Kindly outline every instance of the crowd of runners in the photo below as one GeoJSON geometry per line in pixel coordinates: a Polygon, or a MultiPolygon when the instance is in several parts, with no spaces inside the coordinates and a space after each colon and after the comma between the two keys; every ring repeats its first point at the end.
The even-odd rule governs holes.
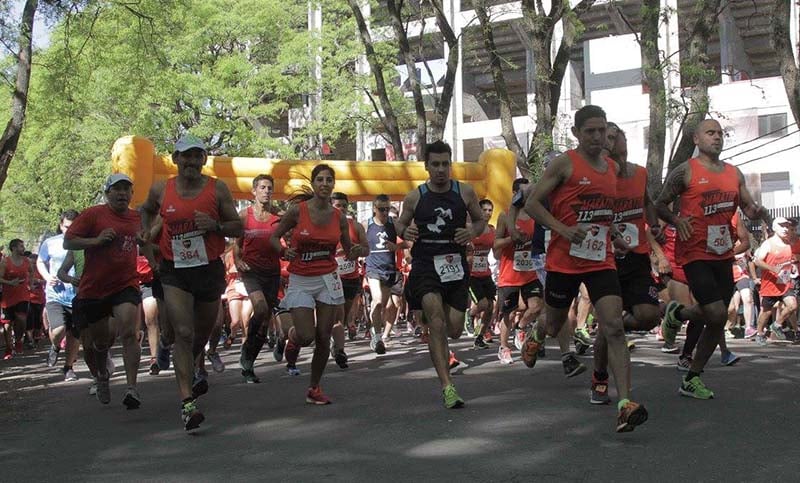
{"type": "Polygon", "coordinates": [[[616,431],[629,432],[649,418],[646,408],[631,397],[631,332],[653,332],[663,343],[662,351],[676,355],[679,394],[703,400],[715,396],[699,377],[718,346],[722,365],[732,365],[739,359],[726,346],[726,339],[747,337],[759,344],[797,338],[798,259],[797,219],[775,218],[752,200],[739,169],[720,160],[724,136],[718,121],[704,120],[693,133],[698,155],[670,172],[661,193],[647,193],[647,170],[627,160],[626,135],[595,105],[577,111],[572,131],[578,148],[547,156],[544,173],[535,185],[523,177],[513,182],[511,206],[495,206],[487,199],[479,200],[471,186],[451,178],[451,148],[440,140],[427,146],[427,180],[398,203],[381,194],[372,202],[372,216],[362,224],[352,216],[347,194],[335,191],[335,170],[318,163],[305,189],[283,204],[273,200],[274,180],[268,173],[256,176],[252,183],[252,204],[238,212],[227,185],[201,173],[208,156],[202,140],[185,134],[171,153],[179,174],[152,187],[143,206],[130,207],[134,182],[124,174],[111,174],[103,186],[106,202],[83,210],[62,212],[57,235],[44,240],[33,255],[19,239],[11,240],[0,262],[2,325],[7,361],[49,338],[48,367],[62,366],[65,381],[78,380],[74,368],[81,353],[93,380],[90,391],[104,405],[112,400],[109,379],[116,369],[109,350],[120,343],[127,387],[120,400],[130,410],[142,405],[137,383],[144,340],[148,342],[150,375],[174,368],[184,429],[193,430],[205,420],[197,402],[209,389],[206,361],[215,373],[226,370],[220,354],[240,341],[239,367],[243,383],[261,383],[256,367],[260,357],[284,364],[289,375],[300,376],[297,361],[302,348],[312,352],[306,403],[331,404],[320,383],[330,358],[343,370],[348,368],[347,346],[368,338],[370,349],[384,358],[397,333],[407,332],[428,346],[446,409],[464,407],[450,374],[461,363],[448,343],[467,333],[474,341],[471,351],[496,347],[499,364],[513,364],[516,357],[531,369],[545,353],[545,337],[556,338],[566,378],[587,371],[579,356],[591,352],[594,361],[586,393],[591,404],[610,404],[609,381],[613,374],[618,411],[616,431]],[[747,221],[762,223],[758,241],[748,229],[747,221]],[[675,340],[685,323],[687,336],[681,348],[675,340]],[[496,227],[489,224],[496,209],[501,211],[496,227]]]}

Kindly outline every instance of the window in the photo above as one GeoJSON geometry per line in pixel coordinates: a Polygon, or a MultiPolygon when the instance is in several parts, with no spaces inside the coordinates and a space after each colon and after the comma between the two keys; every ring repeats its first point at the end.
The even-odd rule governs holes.
{"type": "Polygon", "coordinates": [[[779,191],[791,189],[790,182],[790,172],[774,172],[772,173],[761,173],[760,176],[762,193],[779,191]]]}
{"type": "Polygon", "coordinates": [[[773,138],[780,137],[788,134],[787,121],[787,113],[779,113],[777,114],[762,115],[758,116],[758,137],[773,138]]]}

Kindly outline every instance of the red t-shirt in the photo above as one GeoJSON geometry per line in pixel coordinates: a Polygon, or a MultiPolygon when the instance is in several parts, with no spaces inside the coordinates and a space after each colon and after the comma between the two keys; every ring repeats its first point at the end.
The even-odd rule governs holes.
{"type": "Polygon", "coordinates": [[[646,189],[647,177],[647,170],[640,166],[632,166],[634,173],[629,177],[617,176],[617,196],[614,211],[614,221],[619,232],[631,248],[631,253],[642,254],[650,254],[650,245],[646,231],[646,220],[644,206],[644,198],[646,189]]]}
{"type": "MultiPolygon", "coordinates": [[[[497,287],[521,287],[538,279],[538,277],[533,265],[532,254],[532,239],[535,227],[534,220],[530,219],[523,220],[519,219],[515,222],[516,230],[524,236],[526,241],[523,243],[517,243],[513,242],[505,247],[502,251],[500,257],[500,265],[497,287]]],[[[502,237],[507,236],[508,232],[500,233],[497,236],[502,237]]]]}
{"type": "Polygon", "coordinates": [[[298,204],[299,216],[297,224],[293,230],[291,240],[291,246],[296,250],[297,254],[290,262],[287,270],[291,273],[304,276],[312,276],[329,274],[338,271],[338,265],[335,259],[336,248],[341,238],[340,221],[341,212],[333,207],[333,215],[325,225],[315,225],[311,220],[307,201],[298,204]]]}
{"type": "Polygon", "coordinates": [[[280,270],[280,253],[275,251],[270,242],[270,238],[276,229],[281,219],[270,213],[266,221],[260,221],[255,217],[254,208],[251,206],[246,209],[246,217],[242,242],[242,247],[241,258],[245,262],[253,269],[262,272],[267,272],[277,274],[280,270]]]}
{"type": "Polygon", "coordinates": [[[34,267],[33,273],[33,277],[31,281],[30,298],[30,303],[35,304],[44,305],[46,301],[45,291],[45,287],[46,283],[37,270],[34,267]]]}
{"type": "Polygon", "coordinates": [[[104,229],[111,228],[115,231],[116,236],[110,243],[85,249],[85,269],[81,277],[78,289],[78,299],[101,299],[130,287],[139,288],[139,275],[137,269],[138,248],[137,243],[137,234],[141,227],[141,218],[138,212],[128,209],[123,213],[116,213],[106,204],[91,207],[83,211],[73,222],[65,234],[65,239],[82,238],[93,238],[99,235],[104,229]]]}
{"type": "Polygon", "coordinates": [[[488,258],[490,252],[493,246],[495,239],[495,230],[491,225],[487,231],[472,240],[473,249],[472,262],[470,266],[470,276],[476,278],[491,277],[492,273],[488,258]]]}
{"type": "Polygon", "coordinates": [[[30,296],[29,279],[31,266],[30,261],[27,257],[23,257],[20,265],[18,266],[13,263],[11,256],[3,258],[0,262],[5,264],[5,272],[3,278],[7,280],[23,279],[21,283],[17,285],[11,285],[3,284],[3,289],[2,308],[11,307],[22,302],[30,302],[30,296]]]}

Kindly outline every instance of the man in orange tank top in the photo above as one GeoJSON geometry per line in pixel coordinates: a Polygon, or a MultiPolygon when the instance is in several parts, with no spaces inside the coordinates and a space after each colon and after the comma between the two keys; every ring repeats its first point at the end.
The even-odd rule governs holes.
{"type": "Polygon", "coordinates": [[[758,318],[756,343],[760,345],[767,345],[767,339],[765,335],[767,325],[774,316],[776,321],[771,324],[770,329],[773,333],[783,333],[782,325],[788,315],[797,310],[797,300],[793,288],[793,276],[796,277],[797,269],[792,251],[792,234],[798,224],[783,217],[778,217],[773,222],[772,229],[774,234],[762,243],[756,252],[754,258],[754,265],[761,269],[761,286],[760,290],[761,312],[758,318]],[[779,303],[783,304],[783,310],[777,310],[779,303]]]}
{"type": "Polygon", "coordinates": [[[225,271],[221,258],[224,247],[224,237],[239,237],[242,233],[242,222],[236,210],[230,190],[225,184],[203,174],[202,170],[207,160],[207,152],[203,141],[191,135],[184,135],[177,141],[171,158],[177,166],[178,174],[166,182],[154,183],[142,208],[142,223],[146,233],[150,232],[156,217],[160,214],[163,220],[162,236],[159,244],[164,258],[160,265],[153,267],[154,273],[161,278],[164,291],[167,324],[173,328],[175,349],[174,360],[175,372],[181,399],[181,411],[186,431],[196,429],[204,419],[195,402],[196,398],[208,391],[207,381],[202,377],[193,379],[196,359],[202,358],[205,345],[217,319],[221,295],[226,288],[225,271]]]}
{"type": "Polygon", "coordinates": [[[549,165],[525,205],[525,209],[536,221],[551,228],[552,234],[546,261],[547,277],[545,291],[546,315],[547,324],[540,324],[530,333],[527,343],[534,349],[544,343],[545,334],[555,338],[567,320],[571,303],[577,294],[581,283],[587,287],[603,337],[607,340],[609,365],[614,375],[619,399],[616,432],[626,432],[645,422],[648,416],[644,406],[631,401],[629,376],[630,360],[626,344],[622,317],[623,303],[611,244],[624,253],[628,248],[613,224],[613,204],[616,197],[617,164],[600,154],[606,142],[606,114],[600,107],[589,105],[576,112],[572,133],[578,140],[578,148],[554,159],[549,165]],[[542,204],[547,200],[551,203],[549,209],[542,204]]]}
{"type": "MultiPolygon", "coordinates": [[[[9,321],[13,328],[15,341],[13,347],[18,356],[23,354],[23,339],[30,302],[30,283],[33,275],[32,266],[29,259],[24,256],[25,249],[23,240],[15,239],[9,243],[9,256],[0,260],[0,285],[4,285],[4,298],[0,301],[3,311],[3,318],[9,321]]],[[[6,351],[3,359],[10,359],[12,354],[12,342],[11,333],[7,325],[4,330],[6,345],[6,351]]]]}
{"type": "Polygon", "coordinates": [[[660,218],[675,226],[677,232],[676,249],[676,263],[682,265],[691,291],[698,304],[686,307],[672,300],[668,305],[662,331],[666,343],[673,340],[683,320],[705,321],[705,327],[698,343],[695,356],[679,390],[680,394],[699,399],[711,399],[715,394],[704,385],[699,376],[718,344],[727,319],[727,308],[735,289],[732,272],[734,255],[732,218],[739,206],[749,219],[762,219],[771,225],[772,220],[767,210],[755,203],[745,184],[744,178],[739,169],[720,160],[724,136],[720,123],[710,119],[700,122],[693,135],[699,155],[676,167],[670,174],[656,203],[660,218]],[[668,207],[680,197],[680,212],[677,216],[668,207]]]}

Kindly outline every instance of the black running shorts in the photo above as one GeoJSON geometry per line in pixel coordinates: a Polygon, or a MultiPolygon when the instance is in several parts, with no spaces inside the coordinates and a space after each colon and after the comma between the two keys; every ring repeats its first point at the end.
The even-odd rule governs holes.
{"type": "Polygon", "coordinates": [[[639,305],[658,305],[658,289],[652,275],[651,264],[649,256],[645,254],[629,253],[623,258],[616,260],[617,264],[617,270],[623,303],[624,310],[632,312],[634,306],[639,305]]]}
{"type": "Polygon", "coordinates": [[[726,260],[697,260],[684,265],[684,270],[691,293],[700,305],[708,305],[718,301],[722,302],[727,309],[735,289],[732,269],[733,259],[726,260]]]}
{"type": "Polygon", "coordinates": [[[500,287],[498,292],[499,298],[502,304],[500,310],[502,314],[508,314],[514,311],[519,305],[520,292],[523,300],[526,302],[531,298],[535,297],[542,298],[543,294],[543,287],[538,279],[521,286],[500,287]]]}
{"type": "Polygon", "coordinates": [[[175,269],[173,261],[164,259],[161,263],[159,276],[162,284],[178,288],[193,295],[196,301],[207,303],[219,300],[226,289],[225,270],[223,262],[219,259],[210,262],[206,265],[196,267],[175,269]]]}
{"type": "Polygon", "coordinates": [[[265,299],[270,307],[274,307],[278,305],[278,294],[281,282],[280,272],[264,272],[256,270],[239,272],[239,276],[248,294],[259,291],[262,292],[265,299]]]}
{"type": "Polygon", "coordinates": [[[590,299],[593,304],[605,296],[621,296],[621,290],[616,270],[605,269],[603,270],[572,274],[548,271],[545,292],[545,298],[546,304],[554,308],[563,309],[569,308],[577,294],[581,283],[585,284],[589,294],[590,299]]]}
{"type": "Polygon", "coordinates": [[[492,301],[496,300],[497,294],[497,288],[491,276],[491,275],[483,277],[470,277],[469,284],[471,300],[477,304],[480,300],[485,299],[492,301]]]}

